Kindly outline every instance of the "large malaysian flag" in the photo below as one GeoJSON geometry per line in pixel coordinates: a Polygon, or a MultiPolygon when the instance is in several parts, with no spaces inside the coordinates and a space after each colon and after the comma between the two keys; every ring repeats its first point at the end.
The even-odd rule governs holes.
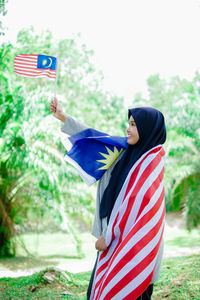
{"type": "Polygon", "coordinates": [[[44,55],[32,54],[20,54],[15,57],[14,64],[15,72],[19,75],[27,77],[48,77],[51,79],[55,79],[56,77],[56,57],[44,55]]]}
{"type": "Polygon", "coordinates": [[[109,135],[91,128],[87,128],[87,129],[77,133],[69,137],[66,134],[62,135],[62,142],[68,152],[65,156],[65,160],[74,166],[77,170],[79,174],[82,178],[89,186],[93,184],[101,178],[106,171],[118,157],[122,152],[128,146],[126,137],[112,136],[109,135]]]}
{"type": "Polygon", "coordinates": [[[164,175],[165,153],[161,144],[146,152],[135,164],[130,171],[115,203],[109,222],[106,235],[106,240],[107,250],[100,252],[97,264],[90,300],[120,300],[124,299],[131,300],[137,299],[147,288],[150,284],[152,279],[156,263],[158,252],[162,238],[164,226],[165,211],[164,190],[164,175]]]}

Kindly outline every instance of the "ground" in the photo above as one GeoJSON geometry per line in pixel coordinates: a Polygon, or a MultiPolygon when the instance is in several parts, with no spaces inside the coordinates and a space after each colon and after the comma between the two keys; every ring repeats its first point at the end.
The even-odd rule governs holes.
{"type": "MultiPolygon", "coordinates": [[[[96,251],[94,247],[94,243],[95,239],[88,233],[83,233],[81,236],[83,243],[83,248],[85,255],[85,259],[78,259],[76,255],[76,248],[71,242],[69,236],[63,233],[30,235],[25,235],[24,239],[27,243],[27,248],[35,255],[31,256],[27,256],[26,253],[23,253],[22,249],[18,249],[18,256],[14,258],[0,259],[0,278],[5,277],[17,277],[30,275],[41,270],[43,270],[49,266],[61,271],[66,271],[74,273],[86,272],[92,270],[96,255],[96,251]]],[[[185,223],[183,218],[180,213],[172,213],[166,215],[166,223],[164,235],[165,244],[164,251],[164,259],[172,257],[189,256],[197,254],[200,254],[200,230],[195,229],[190,233],[185,230],[185,223]]]]}

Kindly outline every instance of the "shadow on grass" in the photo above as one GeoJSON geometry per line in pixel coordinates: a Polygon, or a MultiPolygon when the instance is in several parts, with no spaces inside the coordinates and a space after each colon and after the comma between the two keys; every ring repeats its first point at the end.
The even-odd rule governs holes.
{"type": "Polygon", "coordinates": [[[171,240],[165,241],[166,245],[171,246],[177,246],[182,248],[195,247],[200,247],[200,238],[197,240],[196,238],[190,237],[177,237],[171,240]]]}
{"type": "Polygon", "coordinates": [[[67,256],[56,254],[54,255],[40,255],[39,258],[50,259],[54,258],[61,259],[75,259],[80,260],[84,258],[86,256],[81,256],[75,255],[77,256],[71,256],[67,255],[67,256]]]}
{"type": "Polygon", "coordinates": [[[2,267],[12,271],[29,269],[41,267],[46,267],[49,265],[53,266],[57,265],[57,261],[53,261],[51,260],[50,262],[47,260],[39,258],[29,257],[16,257],[14,258],[1,258],[0,261],[0,269],[2,267]]]}
{"type": "Polygon", "coordinates": [[[54,255],[45,255],[34,257],[35,256],[30,257],[20,256],[21,257],[4,258],[0,258],[0,269],[2,267],[12,271],[30,269],[34,268],[51,266],[55,266],[57,265],[59,260],[64,260],[75,259],[80,260],[84,258],[80,256],[67,256],[56,254],[54,255]]]}

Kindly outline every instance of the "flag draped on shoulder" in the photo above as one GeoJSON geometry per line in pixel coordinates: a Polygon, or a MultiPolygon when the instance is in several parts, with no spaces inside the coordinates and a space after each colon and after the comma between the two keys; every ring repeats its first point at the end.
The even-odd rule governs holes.
{"type": "Polygon", "coordinates": [[[15,72],[19,75],[27,77],[42,77],[46,76],[50,78],[51,79],[55,79],[56,77],[56,64],[57,62],[56,57],[44,55],[32,54],[20,54],[15,57],[14,64],[15,72]]]}
{"type": "Polygon", "coordinates": [[[151,282],[155,267],[158,252],[162,238],[164,226],[165,209],[164,196],[164,175],[165,153],[161,144],[146,152],[133,166],[128,175],[116,200],[109,222],[106,235],[106,240],[107,250],[100,252],[97,264],[90,300],[120,300],[124,299],[131,300],[137,299],[147,288],[151,282]]]}
{"type": "Polygon", "coordinates": [[[124,149],[127,148],[127,137],[110,136],[102,132],[89,128],[69,137],[62,136],[62,140],[63,144],[68,151],[65,157],[65,160],[72,164],[78,171],[83,180],[89,185],[91,185],[101,178],[106,170],[110,167],[124,149]]]}

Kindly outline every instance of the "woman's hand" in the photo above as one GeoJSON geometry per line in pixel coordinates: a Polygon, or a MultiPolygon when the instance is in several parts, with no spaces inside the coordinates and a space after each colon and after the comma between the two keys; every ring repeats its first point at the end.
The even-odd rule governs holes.
{"type": "Polygon", "coordinates": [[[105,251],[107,248],[104,237],[102,236],[96,241],[95,246],[96,250],[101,251],[105,251]]]}
{"type": "Polygon", "coordinates": [[[49,106],[50,108],[50,112],[53,113],[54,117],[55,117],[60,120],[64,123],[66,119],[66,115],[63,111],[62,106],[55,97],[54,100],[51,101],[49,106]]]}

